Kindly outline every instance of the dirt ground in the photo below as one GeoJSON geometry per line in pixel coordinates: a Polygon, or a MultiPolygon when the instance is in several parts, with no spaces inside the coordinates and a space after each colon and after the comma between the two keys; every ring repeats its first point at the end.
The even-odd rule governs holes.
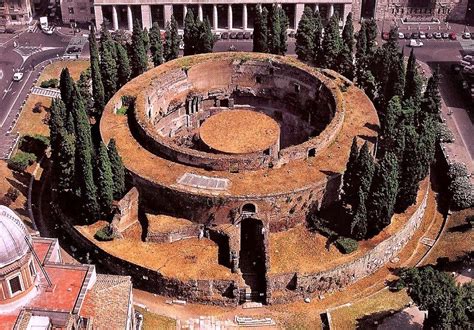
{"type": "Polygon", "coordinates": [[[58,61],[51,64],[46,67],[39,78],[36,84],[38,86],[40,86],[41,82],[46,80],[53,79],[59,79],[62,69],[66,67],[68,68],[72,78],[75,80],[78,80],[82,71],[86,70],[90,66],[90,62],[85,60],[79,60],[77,61],[58,61]]]}

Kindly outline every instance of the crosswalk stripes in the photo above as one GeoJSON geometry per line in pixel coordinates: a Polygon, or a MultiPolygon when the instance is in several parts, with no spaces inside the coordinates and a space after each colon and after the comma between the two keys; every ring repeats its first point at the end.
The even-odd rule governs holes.
{"type": "Polygon", "coordinates": [[[32,93],[36,95],[44,96],[52,98],[55,98],[60,97],[60,91],[56,89],[43,88],[37,87],[33,87],[32,89],[32,93]]]}

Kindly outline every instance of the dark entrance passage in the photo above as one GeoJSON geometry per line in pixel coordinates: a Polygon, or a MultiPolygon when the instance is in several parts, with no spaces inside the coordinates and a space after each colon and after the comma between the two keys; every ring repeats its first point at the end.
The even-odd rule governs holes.
{"type": "Polygon", "coordinates": [[[248,218],[241,221],[241,246],[239,262],[240,269],[244,280],[251,290],[251,295],[246,297],[246,300],[265,302],[266,283],[265,278],[266,271],[265,266],[265,252],[263,226],[262,222],[259,220],[248,218]]]}
{"type": "Polygon", "coordinates": [[[375,12],[375,7],[376,1],[374,0],[364,0],[362,1],[361,12],[361,17],[367,19],[374,18],[375,12]]]}

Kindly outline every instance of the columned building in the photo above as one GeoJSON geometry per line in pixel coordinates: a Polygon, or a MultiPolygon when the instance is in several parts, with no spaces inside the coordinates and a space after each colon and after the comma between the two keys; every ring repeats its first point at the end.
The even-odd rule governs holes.
{"type": "MultiPolygon", "coordinates": [[[[174,0],[168,3],[156,0],[95,0],[94,5],[96,26],[100,27],[105,20],[111,30],[132,30],[133,22],[138,19],[144,28],[149,29],[155,21],[162,30],[173,14],[178,23],[179,28],[183,27],[186,14],[188,10],[192,10],[201,20],[208,19],[214,31],[225,30],[238,30],[245,31],[253,29],[254,13],[260,6],[269,7],[277,2],[269,0],[257,1],[245,0],[231,3],[223,0],[215,0],[211,2],[204,0],[174,0]]],[[[304,1],[300,0],[294,1],[289,0],[279,3],[285,11],[289,19],[289,29],[296,29],[303,13],[305,6],[309,6],[314,10],[319,10],[324,20],[337,13],[342,20],[352,9],[352,0],[334,0],[323,2],[317,2],[313,0],[304,1]]]]}

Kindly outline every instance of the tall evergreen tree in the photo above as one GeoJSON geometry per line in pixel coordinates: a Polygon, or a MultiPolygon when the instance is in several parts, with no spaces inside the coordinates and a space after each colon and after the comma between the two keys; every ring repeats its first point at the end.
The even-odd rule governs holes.
{"type": "Polygon", "coordinates": [[[127,51],[126,50],[121,44],[117,43],[116,42],[117,56],[117,66],[118,70],[117,75],[118,76],[117,87],[119,88],[126,84],[130,79],[131,72],[130,63],[127,51]]]}
{"type": "Polygon", "coordinates": [[[362,22],[360,30],[357,36],[356,43],[356,52],[355,54],[356,64],[359,71],[365,71],[365,68],[368,61],[367,60],[367,40],[366,23],[362,22]]]}
{"type": "Polygon", "coordinates": [[[142,29],[142,38],[144,46],[145,52],[147,55],[150,48],[150,43],[149,34],[147,28],[143,28],[145,29],[142,29]]]}
{"type": "Polygon", "coordinates": [[[321,65],[322,57],[323,52],[321,47],[323,36],[323,25],[321,17],[319,11],[314,12],[314,24],[315,28],[313,34],[314,49],[313,50],[313,60],[316,65],[319,66],[321,65]]]}
{"type": "Polygon", "coordinates": [[[386,85],[385,98],[388,102],[393,96],[403,97],[405,85],[405,69],[404,65],[403,56],[399,54],[390,64],[390,71],[387,84],[386,85]]]}
{"type": "Polygon", "coordinates": [[[381,135],[382,137],[382,150],[389,150],[395,153],[397,157],[401,161],[403,152],[404,145],[403,141],[404,141],[403,117],[402,108],[399,96],[395,96],[389,101],[382,125],[381,135]]]}
{"type": "Polygon", "coordinates": [[[322,57],[321,66],[327,68],[337,70],[337,62],[342,46],[342,41],[339,32],[338,18],[337,15],[333,15],[330,19],[326,26],[322,43],[322,57]]]}
{"type": "Polygon", "coordinates": [[[350,13],[347,15],[345,24],[342,33],[342,37],[344,45],[346,45],[351,54],[353,53],[354,43],[355,45],[354,38],[354,30],[352,16],[352,12],[348,12],[350,13]]]}
{"type": "Polygon", "coordinates": [[[304,61],[309,61],[313,60],[314,54],[314,36],[315,24],[313,12],[310,7],[305,7],[303,14],[299,22],[297,31],[296,36],[295,51],[297,55],[299,60],[304,61]]]}
{"type": "Polygon", "coordinates": [[[157,22],[154,22],[149,34],[150,40],[150,48],[153,62],[155,67],[160,65],[164,62],[163,55],[163,46],[161,38],[160,30],[157,22]]]}
{"type": "Polygon", "coordinates": [[[184,25],[184,33],[183,37],[184,45],[184,56],[193,55],[197,53],[197,51],[199,40],[199,33],[197,23],[193,12],[190,8],[186,14],[184,25]]]}
{"type": "Polygon", "coordinates": [[[166,34],[164,46],[164,57],[165,61],[169,61],[178,58],[179,52],[179,41],[178,28],[177,21],[172,14],[170,22],[166,22],[166,34]]]}
{"type": "Polygon", "coordinates": [[[278,6],[275,4],[270,7],[268,18],[268,33],[267,38],[269,53],[276,54],[280,54],[281,44],[281,37],[280,39],[281,31],[281,19],[280,12],[278,6]]]}
{"type": "Polygon", "coordinates": [[[264,6],[261,10],[257,8],[255,12],[254,27],[253,50],[253,52],[258,52],[265,53],[269,52],[267,39],[268,31],[268,24],[267,26],[268,18],[268,11],[264,6]]]}
{"type": "Polygon", "coordinates": [[[115,199],[120,199],[125,192],[125,171],[123,163],[121,158],[117,150],[115,140],[111,139],[108,145],[108,154],[110,162],[112,172],[113,180],[113,195],[115,199]]]}
{"type": "Polygon", "coordinates": [[[113,200],[113,188],[114,184],[113,179],[111,165],[105,144],[101,141],[99,148],[97,160],[97,171],[96,175],[97,177],[98,199],[103,213],[108,214],[110,213],[113,200]]]}
{"type": "Polygon", "coordinates": [[[209,19],[206,17],[203,22],[198,21],[199,43],[197,49],[197,53],[212,53],[214,45],[214,36],[212,32],[211,25],[209,19]]]}
{"type": "Polygon", "coordinates": [[[132,78],[140,75],[146,71],[148,66],[148,59],[145,47],[145,43],[143,37],[143,30],[141,29],[139,21],[135,20],[133,27],[131,46],[131,52],[130,61],[132,72],[132,78]]]}
{"type": "Polygon", "coordinates": [[[374,160],[372,155],[369,149],[367,141],[365,142],[361,148],[359,154],[356,167],[355,175],[358,186],[366,196],[368,196],[374,172],[374,160]]]}
{"type": "Polygon", "coordinates": [[[353,63],[353,56],[347,45],[343,45],[341,50],[338,56],[337,63],[337,71],[350,80],[354,80],[355,67],[353,63]]]}
{"type": "Polygon", "coordinates": [[[366,21],[366,33],[367,37],[366,52],[369,55],[373,54],[376,48],[376,40],[378,27],[374,18],[373,18],[366,21]]]}
{"type": "Polygon", "coordinates": [[[404,100],[411,98],[418,105],[421,100],[421,93],[422,83],[420,78],[418,72],[416,65],[416,57],[412,48],[408,61],[407,65],[405,83],[404,100]]]}
{"type": "Polygon", "coordinates": [[[91,129],[89,119],[85,111],[82,99],[76,87],[73,93],[73,102],[74,116],[76,131],[76,180],[79,184],[80,194],[82,201],[82,205],[84,213],[89,220],[94,220],[98,214],[99,208],[97,200],[97,187],[95,186],[93,174],[93,165],[92,161],[93,157],[93,146],[91,134],[91,129]]]}
{"type": "Polygon", "coordinates": [[[355,212],[351,224],[351,234],[355,239],[360,240],[366,238],[367,234],[367,217],[366,200],[366,196],[361,187],[360,187],[357,194],[356,198],[357,200],[355,208],[355,212]]]}
{"type": "Polygon", "coordinates": [[[57,181],[57,186],[59,194],[63,193],[70,194],[74,192],[75,184],[75,173],[76,161],[75,157],[76,151],[76,142],[74,134],[70,134],[64,129],[62,129],[59,135],[59,148],[57,156],[54,160],[54,167],[56,170],[54,174],[55,178],[57,181]]]}
{"type": "Polygon", "coordinates": [[[90,57],[91,67],[92,89],[92,93],[94,101],[95,112],[100,116],[102,112],[105,105],[105,95],[104,88],[100,71],[99,59],[99,55],[97,43],[95,35],[95,29],[93,24],[91,24],[91,28],[89,36],[90,57]]]}
{"type": "Polygon", "coordinates": [[[48,122],[50,133],[50,143],[51,149],[53,154],[58,151],[58,146],[60,130],[64,129],[66,117],[66,113],[64,103],[58,98],[52,100],[50,111],[50,118],[48,122]]]}
{"type": "Polygon", "coordinates": [[[413,126],[406,126],[405,131],[405,148],[403,154],[403,159],[400,166],[399,183],[399,191],[397,197],[396,210],[401,212],[416,202],[416,198],[419,186],[419,180],[423,169],[420,166],[421,161],[419,151],[419,138],[417,133],[413,126]]]}
{"type": "Polygon", "coordinates": [[[424,93],[422,103],[421,105],[422,109],[421,109],[424,117],[431,116],[437,118],[441,110],[441,98],[439,90],[439,69],[436,69],[433,74],[429,79],[427,83],[426,89],[424,93]]]}
{"type": "Polygon", "coordinates": [[[115,42],[112,37],[105,23],[101,25],[101,35],[99,47],[99,52],[102,57],[103,50],[107,48],[112,56],[113,60],[116,61],[117,59],[117,55],[116,51],[115,42]]]}
{"type": "Polygon", "coordinates": [[[393,215],[398,189],[398,161],[396,156],[390,152],[386,152],[383,158],[376,168],[367,202],[368,218],[369,230],[372,234],[376,234],[388,225],[390,224],[393,215]]]}
{"type": "Polygon", "coordinates": [[[61,98],[68,109],[70,109],[72,104],[72,98],[74,82],[70,75],[69,71],[67,67],[66,67],[62,69],[60,76],[60,90],[61,98]]]}
{"type": "Polygon", "coordinates": [[[356,173],[357,161],[359,154],[357,143],[357,137],[354,137],[352,143],[348,160],[346,167],[343,177],[343,196],[342,200],[343,200],[345,204],[352,204],[358,191],[358,187],[356,185],[356,173]]]}
{"type": "Polygon", "coordinates": [[[101,58],[100,67],[101,75],[105,93],[105,103],[116,93],[117,89],[118,74],[117,70],[117,66],[112,54],[108,47],[104,47],[102,51],[101,58]]]}
{"type": "MultiPolygon", "coordinates": [[[[86,110],[89,116],[94,116],[94,104],[92,95],[91,91],[92,87],[91,80],[91,69],[89,66],[87,69],[81,72],[80,77],[76,84],[79,92],[85,103],[86,110]]],[[[75,130],[71,130],[69,132],[71,133],[75,130]]]]}
{"type": "Polygon", "coordinates": [[[421,161],[420,163],[419,180],[422,180],[428,174],[430,166],[434,160],[436,144],[437,134],[437,128],[436,119],[430,117],[426,117],[421,124],[422,130],[419,135],[419,152],[421,161]]]}
{"type": "Polygon", "coordinates": [[[287,40],[288,32],[287,32],[289,25],[289,20],[285,12],[282,7],[277,7],[279,17],[280,25],[280,37],[278,53],[280,55],[285,55],[287,51],[287,40]]]}

